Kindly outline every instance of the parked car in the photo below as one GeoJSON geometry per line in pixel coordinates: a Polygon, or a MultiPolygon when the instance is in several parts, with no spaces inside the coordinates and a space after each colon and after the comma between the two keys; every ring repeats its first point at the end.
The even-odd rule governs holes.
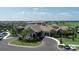
{"type": "Polygon", "coordinates": [[[0,40],[4,39],[2,38],[4,37],[0,36],[0,40]]]}
{"type": "Polygon", "coordinates": [[[64,48],[66,50],[72,51],[76,51],[77,50],[75,46],[69,45],[65,45],[64,48]]]}
{"type": "Polygon", "coordinates": [[[0,32],[0,40],[2,40],[4,36],[6,36],[7,33],[3,32],[0,32]]]}
{"type": "Polygon", "coordinates": [[[2,35],[2,36],[6,36],[8,34],[3,32],[2,35]]]}
{"type": "Polygon", "coordinates": [[[77,51],[77,48],[74,46],[70,45],[71,51],[77,51]]]}
{"type": "Polygon", "coordinates": [[[66,50],[70,50],[71,49],[69,45],[65,45],[64,48],[66,50]]]}

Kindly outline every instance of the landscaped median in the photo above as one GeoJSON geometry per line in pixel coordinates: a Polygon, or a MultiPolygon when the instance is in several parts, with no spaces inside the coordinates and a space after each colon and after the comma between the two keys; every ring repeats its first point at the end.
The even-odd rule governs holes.
{"type": "Polygon", "coordinates": [[[23,41],[17,40],[13,39],[15,40],[10,40],[8,43],[8,45],[12,46],[21,47],[34,48],[39,47],[44,43],[42,41],[36,42],[30,42],[23,40],[25,41],[21,40],[23,41]]]}

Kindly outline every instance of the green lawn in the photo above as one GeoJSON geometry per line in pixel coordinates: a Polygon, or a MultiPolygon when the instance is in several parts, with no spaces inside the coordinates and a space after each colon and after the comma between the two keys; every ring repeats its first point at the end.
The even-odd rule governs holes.
{"type": "Polygon", "coordinates": [[[64,21],[63,23],[62,22],[57,23],[60,25],[66,25],[66,26],[78,26],[79,25],[79,22],[76,22],[76,21],[70,21],[68,22],[68,21],[64,21]],[[64,24],[63,24],[64,23],[64,24]]]}
{"type": "Polygon", "coordinates": [[[72,41],[72,39],[64,38],[62,38],[63,43],[66,44],[74,44],[79,45],[79,39],[75,39],[75,41],[72,41]]]}
{"type": "Polygon", "coordinates": [[[60,25],[71,26],[76,27],[74,26],[79,26],[79,22],[77,21],[69,21],[57,22],[49,21],[51,22],[46,23],[50,25],[52,24],[56,24],[60,25]]]}
{"type": "Polygon", "coordinates": [[[13,40],[8,42],[10,42],[10,44],[11,44],[24,46],[37,46],[41,44],[41,42],[33,42],[21,41],[17,40],[13,40]]]}
{"type": "MultiPolygon", "coordinates": [[[[63,43],[66,44],[72,44],[79,45],[79,34],[77,34],[77,39],[76,37],[74,42],[72,39],[66,38],[62,38],[62,39],[63,43]]],[[[61,39],[61,38],[57,38],[57,39],[61,39]]]]}
{"type": "Polygon", "coordinates": [[[79,47],[76,47],[78,51],[79,51],[79,47]]]}
{"type": "Polygon", "coordinates": [[[65,25],[70,26],[74,26],[72,27],[79,26],[79,22],[75,22],[71,21],[73,22],[65,22],[65,25]]]}

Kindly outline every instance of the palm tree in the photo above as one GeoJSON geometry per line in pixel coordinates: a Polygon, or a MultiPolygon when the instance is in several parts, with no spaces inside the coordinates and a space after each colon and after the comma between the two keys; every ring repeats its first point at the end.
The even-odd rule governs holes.
{"type": "Polygon", "coordinates": [[[19,36],[18,40],[23,40],[23,36],[19,34],[18,33],[18,38],[19,36]]]}
{"type": "Polygon", "coordinates": [[[60,43],[62,44],[63,43],[62,39],[63,35],[63,30],[61,29],[60,28],[57,32],[60,37],[60,43]]]}
{"type": "Polygon", "coordinates": [[[15,26],[13,26],[11,30],[12,35],[15,36],[17,35],[17,32],[15,26]]]}
{"type": "Polygon", "coordinates": [[[62,44],[63,43],[62,38],[61,36],[60,40],[60,44],[62,44]]]}
{"type": "Polygon", "coordinates": [[[11,27],[11,29],[9,29],[12,35],[15,36],[17,35],[17,31],[15,26],[12,24],[11,27]]]}
{"type": "Polygon", "coordinates": [[[72,40],[75,41],[76,36],[77,38],[77,33],[75,28],[73,28],[72,31],[73,31],[73,35],[72,40]]]}
{"type": "Polygon", "coordinates": [[[60,37],[60,42],[62,45],[63,41],[62,42],[63,33],[61,29],[60,32],[61,32],[60,35],[61,39],[60,37]]]}

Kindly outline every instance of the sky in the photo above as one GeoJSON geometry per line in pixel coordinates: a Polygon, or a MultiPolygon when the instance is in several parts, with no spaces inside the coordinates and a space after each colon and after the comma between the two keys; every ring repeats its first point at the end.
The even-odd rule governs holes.
{"type": "Polygon", "coordinates": [[[79,7],[0,7],[0,21],[39,21],[37,20],[42,21],[79,21],[79,7]]]}

